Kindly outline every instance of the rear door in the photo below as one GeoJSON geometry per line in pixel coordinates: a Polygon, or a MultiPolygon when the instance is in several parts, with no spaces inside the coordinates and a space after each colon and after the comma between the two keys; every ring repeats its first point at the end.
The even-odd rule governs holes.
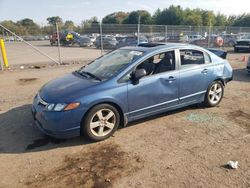
{"type": "Polygon", "coordinates": [[[180,76],[179,95],[180,103],[192,103],[196,101],[202,101],[204,100],[204,96],[211,80],[210,81],[211,76],[213,73],[213,68],[209,55],[205,52],[197,50],[191,49],[181,49],[179,50],[180,72],[180,76]]]}

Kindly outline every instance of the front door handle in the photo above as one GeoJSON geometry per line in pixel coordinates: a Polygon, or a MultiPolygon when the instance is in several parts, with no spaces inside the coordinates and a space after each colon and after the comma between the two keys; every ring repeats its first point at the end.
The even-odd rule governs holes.
{"type": "Polygon", "coordinates": [[[205,74],[208,73],[208,69],[204,68],[206,69],[203,69],[201,73],[205,74]]]}
{"type": "Polygon", "coordinates": [[[165,80],[171,82],[175,80],[176,80],[176,78],[172,76],[169,76],[169,78],[165,80]]]}

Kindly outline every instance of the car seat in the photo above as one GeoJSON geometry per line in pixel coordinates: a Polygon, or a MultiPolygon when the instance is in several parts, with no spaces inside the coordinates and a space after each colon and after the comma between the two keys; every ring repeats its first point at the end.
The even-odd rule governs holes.
{"type": "Polygon", "coordinates": [[[154,72],[155,68],[155,64],[154,64],[152,59],[151,58],[145,61],[136,68],[140,69],[144,69],[146,71],[147,75],[150,75],[154,72]]]}
{"type": "Polygon", "coordinates": [[[170,55],[169,54],[165,54],[165,57],[156,65],[154,73],[156,74],[158,73],[165,72],[171,70],[175,69],[174,68],[173,64],[171,63],[171,59],[172,59],[170,55]]]}

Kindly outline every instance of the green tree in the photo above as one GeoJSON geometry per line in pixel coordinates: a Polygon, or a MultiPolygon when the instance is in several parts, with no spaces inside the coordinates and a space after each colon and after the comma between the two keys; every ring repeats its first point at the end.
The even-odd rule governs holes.
{"type": "Polygon", "coordinates": [[[23,19],[17,22],[19,24],[25,27],[28,27],[37,26],[37,25],[32,19],[26,18],[24,19],[23,19]]]}
{"type": "Polygon", "coordinates": [[[22,34],[21,30],[19,29],[16,23],[10,20],[4,20],[6,21],[2,21],[1,24],[5,27],[13,32],[15,32],[17,34],[22,34]]]}
{"type": "Polygon", "coordinates": [[[41,33],[43,33],[45,35],[50,35],[55,31],[55,27],[50,25],[45,26],[41,27],[41,33]]]}
{"type": "Polygon", "coordinates": [[[149,24],[153,23],[151,21],[151,15],[148,11],[142,10],[136,10],[138,11],[133,11],[130,13],[129,14],[123,22],[125,24],[138,24],[139,18],[140,15],[140,23],[143,24],[149,24]]]}
{"type": "Polygon", "coordinates": [[[125,20],[128,15],[129,14],[121,11],[119,12],[115,12],[111,14],[109,14],[103,18],[102,23],[107,24],[120,24],[125,20]]]}
{"type": "Polygon", "coordinates": [[[70,20],[69,20],[65,21],[65,22],[63,26],[63,29],[72,30],[76,29],[75,28],[74,22],[70,20]]]}
{"type": "Polygon", "coordinates": [[[231,15],[229,16],[228,17],[226,23],[226,25],[230,26],[234,25],[235,22],[237,18],[235,15],[231,15]]]}
{"type": "Polygon", "coordinates": [[[235,19],[235,20],[233,24],[233,26],[239,26],[246,27],[250,27],[250,14],[243,14],[239,16],[235,19]]]}
{"type": "Polygon", "coordinates": [[[93,17],[89,19],[87,19],[82,21],[81,24],[80,28],[78,32],[83,33],[83,32],[92,33],[99,33],[99,22],[97,18],[98,17],[93,17]]]}
{"type": "Polygon", "coordinates": [[[63,21],[62,23],[62,18],[61,18],[58,16],[52,16],[54,17],[49,17],[47,18],[48,24],[53,26],[54,25],[57,23],[60,25],[62,25],[63,21]]]}
{"type": "Polygon", "coordinates": [[[157,22],[157,18],[161,15],[161,10],[158,8],[154,13],[152,17],[152,24],[155,24],[157,22]]]}
{"type": "Polygon", "coordinates": [[[204,26],[213,26],[215,22],[215,16],[213,12],[214,11],[202,11],[202,22],[204,26]]]}
{"type": "Polygon", "coordinates": [[[16,23],[20,30],[23,30],[21,31],[22,35],[37,35],[41,33],[40,28],[32,19],[26,18],[24,19],[23,19],[19,21],[16,22],[18,23],[16,23]]]}
{"type": "Polygon", "coordinates": [[[183,15],[183,10],[180,6],[176,6],[172,5],[170,7],[162,10],[161,12],[157,11],[153,17],[155,21],[155,24],[164,25],[179,25],[183,22],[183,18],[184,14],[183,15]]]}
{"type": "Polygon", "coordinates": [[[219,14],[215,15],[215,21],[214,25],[217,26],[223,26],[227,25],[227,17],[225,15],[218,13],[219,14]]]}
{"type": "Polygon", "coordinates": [[[192,9],[187,9],[184,11],[184,15],[183,22],[182,24],[186,25],[197,26],[201,26],[202,24],[202,18],[200,9],[190,10],[192,9]]]}

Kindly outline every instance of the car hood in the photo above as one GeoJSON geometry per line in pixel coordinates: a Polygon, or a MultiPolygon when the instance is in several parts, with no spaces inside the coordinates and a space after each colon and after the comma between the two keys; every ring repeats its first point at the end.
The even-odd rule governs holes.
{"type": "Polygon", "coordinates": [[[76,98],[76,96],[83,94],[87,89],[88,88],[92,86],[100,83],[99,81],[91,80],[85,78],[81,76],[76,73],[72,73],[63,76],[59,78],[53,80],[49,82],[42,87],[39,92],[40,97],[47,102],[51,103],[62,102],[73,102],[76,98]]]}
{"type": "Polygon", "coordinates": [[[238,39],[237,42],[243,41],[250,42],[250,39],[238,39]]]}

